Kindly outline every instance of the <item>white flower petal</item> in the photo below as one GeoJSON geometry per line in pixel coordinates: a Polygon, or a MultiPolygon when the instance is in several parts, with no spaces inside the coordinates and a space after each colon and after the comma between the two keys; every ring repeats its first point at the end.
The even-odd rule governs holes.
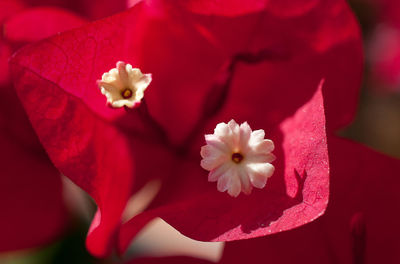
{"type": "Polygon", "coordinates": [[[247,122],[245,122],[240,125],[240,131],[239,148],[240,148],[242,152],[246,153],[248,151],[249,145],[249,141],[252,131],[250,127],[247,122]]]}
{"type": "MultiPolygon", "coordinates": [[[[219,123],[214,130],[214,135],[217,136],[219,141],[223,142],[227,147],[228,148],[232,150],[237,148],[235,143],[234,136],[232,130],[227,123],[219,123]]],[[[235,136],[238,137],[238,135],[235,136]]]]}
{"type": "Polygon", "coordinates": [[[222,175],[228,171],[230,169],[231,165],[229,163],[225,163],[220,166],[210,171],[210,172],[208,176],[208,181],[213,182],[217,181],[221,175],[222,175]]]}
{"type": "Polygon", "coordinates": [[[265,187],[268,178],[271,177],[275,169],[273,165],[269,163],[259,163],[255,164],[249,164],[247,165],[249,169],[248,171],[250,180],[253,186],[260,189],[265,187]]]}
{"type": "Polygon", "coordinates": [[[246,194],[250,194],[252,190],[252,187],[247,170],[242,166],[241,166],[239,171],[238,174],[241,184],[241,188],[244,193],[246,194]]]}
{"type": "Polygon", "coordinates": [[[270,153],[267,154],[254,152],[249,152],[246,157],[245,163],[246,162],[247,164],[258,163],[269,163],[273,162],[276,158],[274,154],[270,153]]]}
{"type": "Polygon", "coordinates": [[[270,140],[264,140],[259,143],[254,145],[254,150],[261,153],[269,153],[273,151],[274,149],[274,143],[270,140]]]}
{"type": "Polygon", "coordinates": [[[138,91],[139,90],[143,92],[148,86],[152,80],[152,75],[150,74],[144,74],[138,81],[133,83],[133,87],[134,85],[138,91]]]}
{"type": "Polygon", "coordinates": [[[232,147],[234,152],[235,152],[240,149],[240,128],[239,124],[236,123],[235,120],[232,119],[232,120],[228,122],[228,126],[231,131],[230,136],[230,137],[228,140],[228,144],[232,147]]]}
{"type": "Polygon", "coordinates": [[[204,136],[207,144],[212,146],[216,148],[222,152],[227,153],[230,151],[227,145],[222,141],[221,141],[219,137],[213,134],[208,134],[204,136]]]}
{"type": "Polygon", "coordinates": [[[214,147],[209,145],[206,145],[201,148],[201,155],[203,158],[201,161],[201,167],[207,170],[212,170],[219,166],[226,161],[229,157],[214,147]]]}
{"type": "Polygon", "coordinates": [[[256,145],[257,144],[261,141],[264,140],[265,134],[264,130],[260,129],[258,130],[256,130],[251,133],[251,136],[249,141],[249,145],[252,146],[256,145]]]}
{"type": "Polygon", "coordinates": [[[214,134],[218,137],[220,138],[224,138],[229,135],[230,131],[230,130],[227,124],[225,123],[219,123],[214,130],[214,134]]]}
{"type": "Polygon", "coordinates": [[[240,129],[240,127],[238,123],[234,120],[233,119],[228,122],[228,126],[231,130],[234,133],[238,134],[240,129]]]}
{"type": "Polygon", "coordinates": [[[139,81],[143,75],[141,71],[139,71],[141,70],[137,68],[133,68],[131,66],[129,70],[127,67],[130,78],[130,82],[132,83],[135,83],[139,81]]]}
{"type": "Polygon", "coordinates": [[[236,173],[235,174],[231,176],[231,181],[228,190],[228,194],[234,197],[236,197],[240,194],[241,190],[241,182],[239,178],[236,173]]]}
{"type": "Polygon", "coordinates": [[[231,169],[229,169],[218,178],[217,187],[218,191],[223,192],[229,189],[229,188],[231,184],[232,178],[232,174],[231,169]]]}
{"type": "Polygon", "coordinates": [[[118,108],[123,107],[124,105],[123,101],[114,101],[110,100],[109,103],[113,106],[111,107],[118,108]]]}
{"type": "Polygon", "coordinates": [[[127,64],[121,61],[120,61],[115,65],[117,66],[118,74],[122,84],[125,86],[128,86],[129,84],[129,77],[128,73],[126,69],[127,64]]]}

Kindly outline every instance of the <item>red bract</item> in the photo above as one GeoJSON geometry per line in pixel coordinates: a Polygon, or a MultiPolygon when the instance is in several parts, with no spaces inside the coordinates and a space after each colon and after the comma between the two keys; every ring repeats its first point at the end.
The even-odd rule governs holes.
{"type": "MultiPolygon", "coordinates": [[[[332,137],[328,137],[328,141],[331,178],[331,188],[330,201],[325,214],[315,221],[297,229],[266,237],[226,243],[223,256],[219,263],[263,263],[267,262],[272,264],[301,263],[349,263],[399,263],[400,257],[398,250],[400,244],[398,237],[400,230],[397,223],[400,207],[400,196],[398,190],[399,181],[398,174],[400,167],[400,161],[375,152],[365,147],[345,140],[332,137]]],[[[171,257],[167,258],[153,258],[135,259],[133,263],[212,263],[185,257],[171,257]]]]}
{"type": "Polygon", "coordinates": [[[160,2],[143,2],[123,13],[56,36],[21,50],[11,61],[16,88],[35,129],[52,160],[63,173],[92,195],[99,207],[87,240],[88,249],[97,256],[104,256],[110,252],[115,239],[119,237],[119,251],[124,251],[132,237],[152,218],[160,216],[184,234],[200,240],[234,240],[260,236],[294,228],[315,219],[324,212],[328,199],[328,161],[325,132],[325,117],[321,90],[317,89],[323,78],[326,95],[326,110],[328,127],[337,127],[347,123],[353,118],[361,68],[361,53],[358,29],[353,16],[343,1],[320,2],[298,16],[274,16],[268,6],[259,11],[233,17],[200,15],[181,7],[160,2]],[[235,199],[217,191],[215,185],[207,182],[207,173],[199,165],[204,134],[212,132],[217,123],[228,121],[233,118],[239,122],[247,121],[255,129],[264,129],[276,145],[276,171],[264,190],[255,190],[250,196],[242,195],[235,199]],[[105,106],[105,99],[96,85],[96,80],[113,67],[117,61],[125,61],[153,75],[153,81],[146,92],[144,101],[138,109],[112,109],[105,106]],[[146,210],[121,226],[121,215],[129,197],[151,179],[161,179],[163,186],[158,196],[146,210]]]}
{"type": "Polygon", "coordinates": [[[83,24],[83,20],[73,15],[58,9],[36,9],[28,11],[22,11],[23,5],[16,1],[2,1],[0,5],[0,22],[4,31],[0,41],[0,71],[2,75],[0,81],[0,141],[2,147],[0,151],[1,162],[0,205],[2,211],[0,219],[0,251],[16,250],[38,246],[51,242],[64,231],[68,218],[62,195],[62,187],[60,174],[51,163],[40,144],[9,80],[7,63],[9,55],[13,49],[30,41],[41,39],[59,31],[83,24]]]}
{"type": "MultiPolygon", "coordinates": [[[[400,197],[397,189],[399,181],[397,175],[400,168],[400,161],[390,158],[359,145],[347,141],[332,138],[328,140],[331,170],[331,192],[330,203],[324,216],[312,223],[295,230],[276,236],[249,241],[228,243],[221,263],[234,263],[238,258],[238,250],[248,252],[245,260],[257,263],[261,257],[269,258],[270,263],[294,263],[292,261],[312,263],[328,263],[333,261],[339,263],[398,263],[400,259],[399,253],[396,249],[400,246],[398,239],[400,231],[395,219],[399,217],[400,197]]],[[[241,263],[240,259],[237,263],[241,263]]]]}

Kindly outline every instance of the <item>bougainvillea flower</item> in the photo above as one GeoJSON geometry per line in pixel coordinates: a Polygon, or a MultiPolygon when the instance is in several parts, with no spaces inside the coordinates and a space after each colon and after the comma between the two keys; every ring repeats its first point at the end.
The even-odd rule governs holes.
{"type": "MultiPolygon", "coordinates": [[[[375,152],[368,148],[352,142],[328,136],[328,142],[331,178],[331,195],[329,204],[325,214],[313,222],[296,229],[286,232],[261,238],[226,243],[223,256],[219,263],[263,263],[267,262],[272,264],[307,263],[394,263],[398,263],[400,259],[398,249],[400,245],[398,238],[400,231],[397,223],[400,207],[400,196],[397,189],[399,184],[398,173],[400,166],[400,161],[375,152]]],[[[133,263],[188,263],[213,263],[203,260],[179,256],[175,257],[135,259],[133,263]]]]}
{"type": "Polygon", "coordinates": [[[208,176],[209,181],[217,181],[218,190],[222,192],[227,191],[229,195],[236,197],[242,192],[246,194],[250,194],[253,187],[260,188],[264,188],[269,177],[271,177],[274,171],[274,166],[270,163],[275,160],[275,156],[271,153],[275,147],[272,140],[264,139],[265,133],[262,129],[253,131],[246,121],[239,126],[233,119],[227,123],[219,123],[214,130],[214,134],[209,134],[205,135],[206,145],[202,147],[200,153],[203,158],[200,163],[201,167],[210,172],[208,176]]]}
{"type": "Polygon", "coordinates": [[[112,107],[119,108],[125,106],[132,108],[139,105],[144,95],[145,90],[151,82],[151,74],[144,74],[137,68],[132,68],[132,65],[121,62],[117,62],[116,67],[107,72],[102,75],[102,79],[98,81],[98,85],[100,89],[102,94],[106,96],[108,104],[112,107]]]}
{"type": "MultiPolygon", "coordinates": [[[[344,1],[321,1],[298,15],[278,15],[267,7],[240,15],[225,16],[201,14],[161,1],[139,2],[129,10],[109,18],[97,21],[22,49],[11,62],[16,89],[40,139],[56,166],[67,176],[89,193],[98,205],[98,210],[90,228],[87,240],[88,249],[97,256],[108,255],[117,240],[120,252],[124,251],[141,227],[155,217],[160,217],[184,234],[195,239],[213,241],[234,240],[262,236],[294,228],[311,221],[323,214],[328,200],[329,170],[325,131],[325,108],[327,127],[337,127],[347,123],[353,118],[362,64],[359,31],[353,15],[344,1]],[[215,186],[207,181],[207,172],[200,167],[200,149],[204,142],[204,135],[210,133],[218,123],[227,122],[232,119],[266,131],[275,144],[275,171],[265,188],[236,198],[220,193],[215,186]],[[152,81],[139,107],[115,109],[108,107],[96,83],[104,73],[115,67],[117,61],[128,63],[144,72],[152,74],[152,81]],[[159,194],[145,211],[122,223],[121,216],[129,198],[149,180],[158,179],[163,183],[159,194]],[[321,88],[323,78],[326,98],[324,109],[321,88]]],[[[304,1],[297,1],[293,5],[302,5],[304,1]]]]}
{"type": "Polygon", "coordinates": [[[7,63],[8,57],[12,50],[21,45],[82,24],[83,20],[74,15],[60,9],[42,8],[31,10],[22,10],[24,6],[16,1],[1,1],[0,6],[0,22],[4,30],[0,40],[0,51],[2,55],[0,59],[1,74],[0,87],[0,139],[2,147],[0,151],[2,171],[0,177],[0,206],[2,210],[0,220],[0,251],[6,251],[22,249],[38,246],[48,243],[59,236],[65,229],[68,219],[67,212],[62,195],[62,187],[60,173],[52,164],[38,140],[9,80],[7,63]]]}

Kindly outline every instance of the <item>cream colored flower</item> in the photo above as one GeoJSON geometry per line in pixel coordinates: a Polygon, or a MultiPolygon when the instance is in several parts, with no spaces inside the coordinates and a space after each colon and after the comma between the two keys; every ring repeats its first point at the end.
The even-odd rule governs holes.
{"type": "Polygon", "coordinates": [[[274,171],[274,166],[270,163],[275,160],[275,156],[271,153],[274,149],[274,145],[272,141],[268,139],[264,139],[265,133],[263,129],[252,131],[246,121],[239,126],[233,119],[228,124],[224,123],[219,123],[216,127],[213,134],[204,135],[207,145],[202,147],[200,153],[203,159],[201,161],[201,167],[209,171],[208,179],[211,183],[217,181],[217,189],[222,192],[227,191],[230,196],[237,197],[242,192],[246,194],[250,194],[253,187],[260,188],[264,188],[269,177],[271,177],[274,171]]]}
{"type": "Polygon", "coordinates": [[[132,65],[120,61],[116,63],[116,67],[107,72],[102,75],[102,79],[98,81],[98,85],[102,94],[106,96],[107,100],[107,104],[113,107],[118,108],[125,106],[132,108],[139,104],[144,95],[144,92],[150,83],[152,79],[151,74],[144,74],[137,68],[132,68],[132,65]]]}

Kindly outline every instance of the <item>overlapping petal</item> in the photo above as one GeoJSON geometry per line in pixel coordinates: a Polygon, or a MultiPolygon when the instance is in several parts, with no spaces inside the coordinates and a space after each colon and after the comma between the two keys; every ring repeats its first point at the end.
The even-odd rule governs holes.
{"type": "Polygon", "coordinates": [[[0,177],[1,185],[1,203],[2,213],[0,222],[1,228],[0,251],[10,251],[42,246],[55,240],[64,232],[69,219],[63,198],[63,190],[61,182],[60,172],[53,166],[39,142],[9,80],[9,74],[7,64],[12,51],[21,45],[82,24],[84,20],[67,12],[56,9],[40,9],[29,11],[23,11],[26,4],[22,1],[1,1],[0,6],[0,22],[3,30],[0,47],[0,65],[1,69],[0,86],[0,139],[2,147],[0,151],[2,172],[0,177]],[[30,31],[26,30],[29,26],[30,31]]]}

